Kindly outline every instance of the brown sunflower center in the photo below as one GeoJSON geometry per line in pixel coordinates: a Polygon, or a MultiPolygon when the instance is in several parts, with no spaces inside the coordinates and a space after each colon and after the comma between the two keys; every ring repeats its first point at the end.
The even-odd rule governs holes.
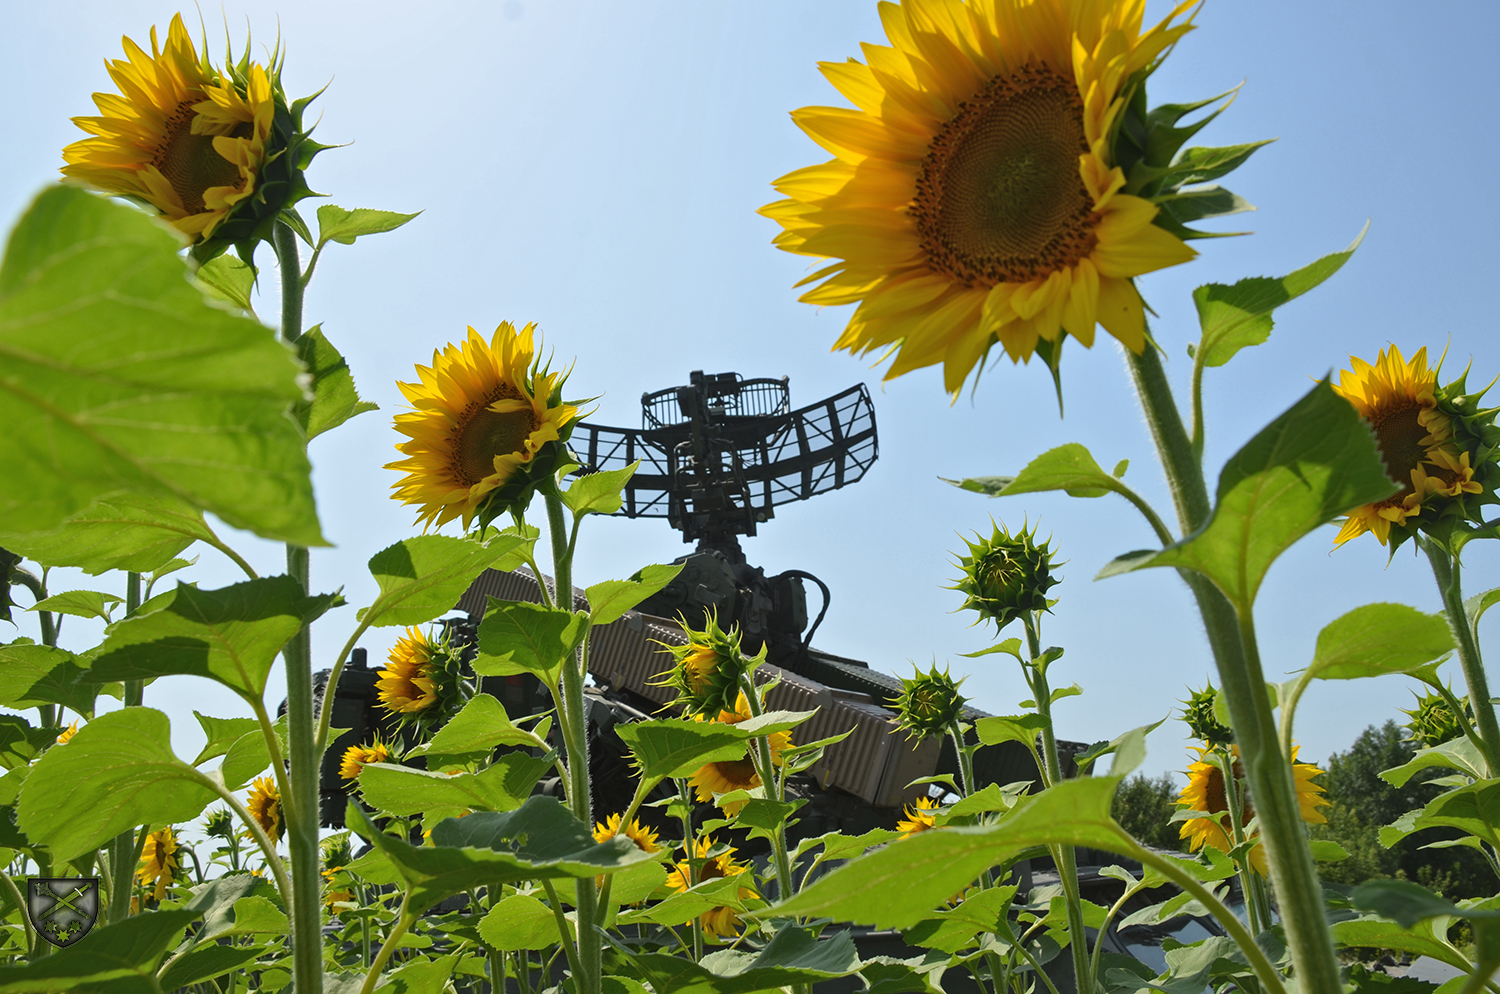
{"type": "Polygon", "coordinates": [[[728,782],[739,785],[749,785],[758,781],[758,775],[753,761],[748,757],[742,760],[720,762],[716,764],[719,773],[728,782]]]}
{"type": "Polygon", "coordinates": [[[1098,218],[1079,171],[1079,155],[1088,151],[1083,122],[1083,106],[1074,82],[1044,66],[1027,66],[1013,73],[993,78],[979,94],[961,104],[958,114],[943,126],[930,145],[917,180],[915,197],[909,209],[918,227],[922,247],[930,265],[968,287],[991,286],[1003,282],[1027,282],[1074,265],[1095,249],[1098,218]]]}
{"type": "MultiPolygon", "coordinates": [[[[239,185],[240,177],[238,167],[218,154],[213,147],[214,134],[192,134],[192,123],[196,115],[192,102],[183,102],[167,120],[152,163],[162,174],[179,197],[188,214],[202,213],[205,209],[204,193],[211,187],[239,185]]],[[[235,129],[232,137],[247,137],[252,125],[245,124],[235,129]]]]}
{"type": "Polygon", "coordinates": [[[489,411],[489,406],[501,399],[523,399],[514,387],[503,386],[485,401],[471,405],[462,418],[454,439],[454,471],[463,486],[471,487],[493,474],[495,457],[523,452],[528,438],[540,425],[532,409],[502,412],[489,411]]]}
{"type": "Polygon", "coordinates": [[[1393,481],[1402,485],[1402,490],[1386,502],[1399,503],[1412,493],[1411,474],[1422,463],[1427,451],[1421,440],[1430,433],[1421,423],[1420,418],[1423,408],[1414,401],[1374,412],[1368,420],[1377,437],[1377,443],[1388,474],[1393,481]]]}
{"type": "MultiPolygon", "coordinates": [[[[1222,770],[1214,764],[1208,774],[1205,789],[1206,810],[1214,814],[1230,811],[1222,770]]],[[[1247,794],[1242,797],[1241,824],[1247,824],[1255,817],[1254,808],[1247,794]]],[[[1240,763],[1236,761],[1234,768],[1237,777],[1243,776],[1243,770],[1240,763]]]]}

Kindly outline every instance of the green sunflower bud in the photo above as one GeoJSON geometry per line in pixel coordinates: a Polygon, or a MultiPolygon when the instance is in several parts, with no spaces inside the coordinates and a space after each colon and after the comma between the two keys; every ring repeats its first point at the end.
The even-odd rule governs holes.
{"type": "Polygon", "coordinates": [[[1188,725],[1194,736],[1211,746],[1229,745],[1233,740],[1233,733],[1231,729],[1219,722],[1215,714],[1215,704],[1219,691],[1210,685],[1201,690],[1195,691],[1190,690],[1190,698],[1180,702],[1183,706],[1182,720],[1188,725]]]}
{"type": "Polygon", "coordinates": [[[236,824],[233,814],[227,809],[219,809],[209,813],[205,823],[205,831],[208,836],[227,840],[233,838],[236,833],[236,824]]]}
{"type": "Polygon", "coordinates": [[[334,835],[322,840],[320,844],[322,863],[325,870],[330,870],[343,867],[352,861],[353,856],[349,833],[345,831],[334,835]]]}
{"type": "MultiPolygon", "coordinates": [[[[1411,734],[1405,740],[1427,747],[1433,747],[1460,737],[1464,735],[1464,727],[1444,697],[1433,691],[1418,698],[1414,709],[1402,711],[1412,719],[1405,725],[1411,734]]],[[[1472,718],[1472,709],[1466,697],[1461,699],[1466,717],[1472,718]]]]}
{"type": "Polygon", "coordinates": [[[946,669],[940,673],[934,664],[930,672],[924,674],[918,668],[911,679],[902,678],[903,693],[891,702],[897,713],[898,727],[906,731],[909,739],[945,734],[952,722],[958,720],[967,699],[957,691],[962,680],[955,682],[946,669]]]}
{"type": "Polygon", "coordinates": [[[1046,543],[1036,544],[1034,531],[1022,529],[1013,536],[997,524],[992,536],[986,539],[976,534],[977,542],[968,542],[970,555],[960,558],[958,563],[964,574],[953,587],[967,596],[962,608],[974,609],[982,620],[993,620],[1000,631],[1013,621],[1032,612],[1047,610],[1050,606],[1046,592],[1061,580],[1052,576],[1052,555],[1046,543]]]}
{"type": "Polygon", "coordinates": [[[740,649],[740,634],[736,629],[726,632],[719,628],[715,614],[711,613],[702,632],[691,628],[683,618],[678,620],[688,637],[686,645],[661,644],[675,657],[675,666],[658,675],[655,686],[669,686],[678,690],[678,698],[673,703],[682,707],[684,714],[716,718],[721,711],[735,711],[738,698],[741,676],[749,673],[765,659],[765,649],[753,657],[746,657],[740,649]]]}

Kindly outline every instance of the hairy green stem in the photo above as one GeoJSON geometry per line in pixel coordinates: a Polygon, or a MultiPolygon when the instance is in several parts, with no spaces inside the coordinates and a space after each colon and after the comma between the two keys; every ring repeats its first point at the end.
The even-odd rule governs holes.
{"type": "MultiPolygon", "coordinates": [[[[322,994],[322,962],[320,881],[318,848],[320,755],[314,730],[315,712],[313,696],[310,627],[304,624],[283,649],[287,703],[287,743],[290,763],[288,792],[281,795],[294,888],[291,915],[294,989],[300,994],[322,994]]],[[[283,220],[275,225],[273,241],[281,278],[281,335],[288,344],[295,345],[302,335],[304,289],[296,234],[283,220]]],[[[309,590],[309,549],[289,543],[286,547],[287,573],[297,581],[305,595],[309,590]]]]}
{"type": "MultiPolygon", "coordinates": [[[[1230,848],[1234,849],[1246,841],[1243,813],[1243,802],[1239,783],[1234,773],[1234,762],[1223,747],[1214,747],[1210,753],[1222,779],[1226,805],[1230,819],[1230,848]]],[[[1254,871],[1247,856],[1242,863],[1238,864],[1240,880],[1246,900],[1246,906],[1251,934],[1259,935],[1271,921],[1268,907],[1263,907],[1265,900],[1264,890],[1255,887],[1254,871]]]]}
{"type": "MultiPolygon", "coordinates": [[[[571,936],[567,921],[554,885],[550,879],[543,878],[541,882],[549,901],[559,936],[559,942],[564,951],[575,980],[575,987],[581,981],[582,971],[579,952],[571,936]]],[[[583,927],[580,923],[578,930],[581,934],[583,927]]],[[[582,919],[580,911],[579,919],[581,924],[582,919]]]]}
{"type": "MultiPolygon", "coordinates": [[[[689,868],[688,881],[689,887],[695,886],[699,882],[701,862],[697,855],[696,841],[692,821],[692,801],[685,778],[676,780],[682,805],[683,844],[685,860],[689,868]]],[[[692,941],[693,959],[695,963],[701,961],[703,953],[703,942],[701,917],[695,917],[692,922],[692,941]]]]}
{"type": "MultiPolygon", "coordinates": [[[[778,788],[773,759],[769,744],[769,737],[762,735],[754,739],[752,758],[756,766],[767,798],[778,802],[782,800],[778,788]]],[[[777,874],[778,889],[783,901],[788,899],[794,894],[791,866],[785,835],[784,818],[772,835],[773,849],[777,874]]],[[[748,673],[741,676],[741,692],[745,695],[752,717],[758,717],[764,712],[752,678],[748,673]]]]}
{"type": "Polygon", "coordinates": [[[1484,755],[1491,777],[1500,774],[1500,725],[1497,721],[1477,640],[1464,607],[1461,585],[1461,564],[1436,542],[1426,537],[1419,537],[1417,541],[1427,556],[1443,601],[1445,614],[1454,637],[1463,674],[1469,690],[1469,697],[1484,755]]]}
{"type": "Polygon", "coordinates": [[[26,937],[28,953],[35,954],[37,950],[37,936],[30,920],[30,916],[27,912],[28,904],[26,899],[9,874],[0,870],[0,876],[20,914],[26,937]]]}
{"type": "MultiPolygon", "coordinates": [[[[24,568],[17,566],[12,568],[9,580],[11,584],[18,584],[27,588],[36,602],[41,602],[48,596],[44,580],[24,568]]],[[[39,621],[40,633],[43,645],[56,647],[58,635],[51,611],[37,611],[39,621]]],[[[40,728],[55,727],[60,723],[60,709],[56,709],[53,704],[43,704],[38,707],[39,712],[40,728]]]]}
{"type": "MultiPolygon", "coordinates": [[[[398,946],[401,939],[416,920],[417,914],[408,910],[410,891],[404,893],[396,924],[382,944],[366,975],[360,994],[372,994],[375,988],[385,964],[398,946]]],[[[321,987],[321,972],[320,971],[319,983],[321,987]]],[[[293,988],[300,994],[300,988],[293,988]]]]}
{"type": "MultiPolygon", "coordinates": [[[[1091,972],[1086,929],[1084,923],[1074,848],[1070,845],[1050,846],[1064,892],[1071,951],[1075,975],[1075,986],[1078,994],[1094,994],[1095,986],[1091,972]]],[[[1037,665],[1042,654],[1038,616],[1028,612],[1023,617],[1031,666],[1032,685],[1038,714],[1042,719],[1043,756],[1049,785],[1061,783],[1062,775],[1051,710],[1051,694],[1045,671],[1045,665],[1037,665]]]]}
{"type": "MultiPolygon", "coordinates": [[[[1301,990],[1310,994],[1339,994],[1343,988],[1315,867],[1300,816],[1290,763],[1283,757],[1255,643],[1253,621],[1248,611],[1241,617],[1223,593],[1201,574],[1180,570],[1197,601],[1216,663],[1250,790],[1260,821],[1261,834],[1301,990]]],[[[1187,434],[1158,354],[1149,346],[1138,356],[1127,352],[1127,361],[1176,506],[1183,535],[1191,534],[1206,521],[1211,510],[1200,458],[1187,434]]]]}
{"type": "MultiPolygon", "coordinates": [[[[131,858],[137,851],[135,829],[131,828],[121,832],[110,842],[110,867],[112,879],[107,919],[112,925],[130,915],[130,899],[134,875],[139,857],[131,858]]],[[[141,577],[139,572],[127,572],[126,597],[126,617],[137,612],[141,602],[141,577]]],[[[136,679],[123,682],[123,707],[138,707],[142,705],[144,684],[142,680],[136,679]]]]}
{"type": "MultiPolygon", "coordinates": [[[[293,881],[267,832],[233,792],[228,789],[219,778],[194,769],[192,779],[204,786],[219,796],[244,824],[251,837],[260,849],[267,866],[271,871],[286,907],[293,907],[294,888],[293,881]]],[[[314,883],[315,894],[320,890],[319,885],[314,883]]]]}

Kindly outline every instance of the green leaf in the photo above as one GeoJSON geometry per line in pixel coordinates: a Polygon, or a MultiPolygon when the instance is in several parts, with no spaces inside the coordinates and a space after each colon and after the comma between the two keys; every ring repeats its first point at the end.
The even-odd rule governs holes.
{"type": "Polygon", "coordinates": [[[160,981],[166,990],[177,990],[192,984],[198,984],[233,971],[243,971],[269,950],[263,946],[239,947],[214,944],[193,949],[174,961],[162,974],[160,981]]]}
{"type": "Polygon", "coordinates": [[[990,477],[965,480],[957,484],[962,488],[994,497],[1060,490],[1074,497],[1095,498],[1120,489],[1119,479],[1103,471],[1084,445],[1070,443],[1050,450],[1035,458],[1015,477],[990,477]]]}
{"type": "Polygon", "coordinates": [[[163,567],[196,540],[211,540],[213,536],[198,509],[174,496],[133,493],[119,493],[100,499],[74,514],[55,529],[24,534],[0,534],[0,546],[46,566],[77,567],[93,575],[115,570],[150,573],[163,567]]]}
{"type": "Polygon", "coordinates": [[[1008,930],[1008,926],[1001,923],[1002,916],[1006,915],[1016,891],[1015,886],[1005,886],[979,892],[950,911],[939,911],[901,934],[908,944],[953,954],[974,946],[980,933],[1008,930]]]}
{"type": "Polygon", "coordinates": [[[19,825],[29,838],[45,841],[60,862],[73,859],[127,829],[146,824],[180,823],[195,819],[217,796],[194,768],[182,762],[171,752],[169,719],[162,712],[144,707],[134,707],[101,715],[80,728],[66,746],[50,749],[35,763],[16,804],[19,825]]]}
{"type": "Polygon", "coordinates": [[[1242,197],[1221,186],[1212,185],[1177,191],[1156,199],[1163,215],[1177,224],[1163,226],[1184,238],[1224,237],[1224,233],[1207,233],[1186,228],[1187,224],[1255,210],[1254,206],[1242,197]]]}
{"type": "Polygon", "coordinates": [[[232,745],[246,734],[259,733],[258,721],[254,718],[241,717],[231,718],[221,718],[204,715],[194,710],[193,712],[204,732],[207,741],[197,757],[193,761],[191,765],[198,766],[209,760],[226,754],[232,745]]]}
{"type": "Polygon", "coordinates": [[[257,896],[255,892],[277,893],[266,880],[242,872],[221,876],[193,888],[193,896],[184,906],[185,910],[195,911],[204,918],[202,929],[190,940],[195,943],[211,942],[223,936],[286,930],[287,916],[279,911],[263,896],[257,896]]]}
{"type": "MultiPolygon", "coordinates": [[[[1500,586],[1473,596],[1465,600],[1465,611],[1471,626],[1477,630],[1477,625],[1484,614],[1491,606],[1500,601],[1500,586]]],[[[11,548],[8,544],[4,547],[11,548]]]]}
{"type": "Polygon", "coordinates": [[[501,534],[481,543],[472,539],[435,535],[423,535],[399,542],[379,552],[369,560],[369,567],[381,591],[372,604],[359,612],[358,619],[374,626],[411,626],[425,623],[451,611],[461,595],[484,569],[510,570],[522,563],[517,553],[527,543],[520,536],[501,534]]]}
{"type": "Polygon", "coordinates": [[[33,728],[27,720],[17,715],[0,715],[0,764],[9,770],[24,767],[42,752],[54,745],[60,729],[52,728],[33,728]]]}
{"type": "Polygon", "coordinates": [[[889,830],[876,828],[857,836],[849,836],[837,831],[830,832],[818,837],[805,839],[797,846],[797,858],[821,844],[824,848],[823,858],[829,860],[844,859],[863,854],[868,849],[874,846],[883,844],[899,837],[900,833],[889,830]]]}
{"type": "Polygon", "coordinates": [[[224,253],[201,265],[195,274],[194,281],[207,296],[228,303],[241,310],[253,313],[251,297],[256,280],[255,270],[232,254],[224,253]]]}
{"type": "Polygon", "coordinates": [[[1492,910],[1461,907],[1417,884],[1407,880],[1377,880],[1367,882],[1355,888],[1349,897],[1355,907],[1376,913],[1409,929],[1423,920],[1442,917],[1461,917],[1476,921],[1500,921],[1500,910],[1492,910]]]}
{"type": "Polygon", "coordinates": [[[688,777],[708,763],[743,759],[747,749],[746,738],[734,725],[673,719],[665,719],[618,724],[614,730],[632,751],[635,762],[645,780],[688,777]]]}
{"type": "MultiPolygon", "coordinates": [[[[494,906],[479,922],[478,931],[486,943],[500,951],[529,950],[543,950],[560,942],[553,909],[534,897],[517,894],[505,898],[494,906]]],[[[576,935],[576,927],[570,923],[570,939],[576,935]]]]}
{"type": "Polygon", "coordinates": [[[405,882],[413,909],[425,909],[446,897],[480,886],[494,886],[526,880],[584,877],[607,873],[651,858],[628,839],[619,837],[596,844],[589,827],[582,824],[553,798],[531,797],[519,810],[505,814],[479,813],[440,822],[433,830],[434,846],[415,847],[375,830],[357,804],[349,804],[345,821],[387,856],[405,882]]]}
{"type": "Polygon", "coordinates": [[[1442,794],[1428,803],[1413,824],[1415,830],[1437,826],[1453,827],[1482,839],[1493,847],[1500,846],[1500,780],[1485,780],[1442,794]]]}
{"type": "Polygon", "coordinates": [[[995,653],[1005,653],[1011,655],[1019,662],[1024,663],[1020,651],[1021,643],[1019,638],[1012,637],[997,644],[976,652],[961,654],[967,658],[976,658],[995,653]]]}
{"type": "Polygon", "coordinates": [[[549,749],[548,744],[531,731],[512,724],[502,704],[492,695],[482,693],[476,695],[426,743],[409,751],[407,757],[427,755],[429,770],[442,766],[441,760],[450,760],[456,764],[486,756],[501,745],[549,749]]]}
{"type": "Polygon", "coordinates": [[[1207,284],[1196,289],[1193,294],[1203,333],[1197,348],[1202,351],[1202,362],[1208,366],[1224,366],[1240,349],[1264,343],[1269,337],[1273,326],[1272,311],[1315,287],[1338,271],[1359,246],[1369,224],[1346,250],[1325,256],[1307,266],[1281,278],[1256,277],[1244,279],[1230,286],[1207,284]]]}
{"type": "Polygon", "coordinates": [[[1221,147],[1194,147],[1183,150],[1169,168],[1166,182],[1173,185],[1199,184],[1220,178],[1242,165],[1255,151],[1271,143],[1272,139],[1255,142],[1221,147]]]}
{"type": "Polygon", "coordinates": [[[1333,923],[1332,928],[1335,940],[1341,945],[1353,947],[1391,949],[1421,956],[1429,956],[1468,972],[1470,965],[1456,950],[1434,932],[1432,923],[1428,922],[1410,930],[1392,922],[1368,918],[1333,923]]]}
{"type": "Polygon", "coordinates": [[[606,580],[587,588],[586,594],[590,607],[591,624],[595,626],[608,624],[618,619],[641,602],[664,588],[682,570],[682,564],[667,565],[647,565],[632,580],[606,580]]]}
{"type": "Polygon", "coordinates": [[[1371,431],[1347,401],[1335,394],[1325,379],[1236,453],[1221,472],[1214,511],[1201,530],[1160,552],[1131,554],[1115,560],[1100,572],[1100,578],[1149,566],[1172,566],[1200,571],[1218,586],[1242,614],[1247,617],[1263,577],[1276,558],[1305,534],[1354,507],[1384,499],[1397,489],[1385,474],[1371,431]]]}
{"type": "Polygon", "coordinates": [[[577,477],[562,495],[563,501],[577,517],[587,514],[611,514],[619,510],[623,504],[623,489],[639,467],[641,461],[637,461],[617,470],[597,472],[577,477]]]}
{"type": "Polygon", "coordinates": [[[781,827],[794,812],[807,803],[804,799],[782,802],[762,797],[753,797],[746,801],[735,818],[735,825],[740,828],[749,829],[749,839],[761,838],[772,839],[777,829],[781,827]]]}
{"type": "Polygon", "coordinates": [[[1454,639],[1443,614],[1428,615],[1406,605],[1377,603],[1356,608],[1327,625],[1319,634],[1314,659],[1309,669],[1316,679],[1352,679],[1407,672],[1454,650],[1454,639]]]}
{"type": "Polygon", "coordinates": [[[96,927],[76,943],[25,965],[0,967],[0,992],[67,992],[78,994],[162,994],[155,975],[157,965],[177,935],[198,916],[194,911],[174,910],[149,912],[128,917],[115,924],[96,927]]]}
{"type": "Polygon", "coordinates": [[[848,863],[811,884],[791,900],[773,907],[767,915],[829,916],[837,920],[901,929],[921,920],[979,877],[982,871],[1032,846],[1065,843],[1128,853],[1134,845],[1109,815],[1117,776],[1065,781],[1042,793],[1023,798],[1006,818],[996,826],[951,827],[912,836],[848,863]]]}
{"type": "Polygon", "coordinates": [[[320,326],[314,326],[297,341],[297,357],[304,363],[311,378],[312,399],[299,401],[293,408],[293,413],[309,440],[362,413],[378,410],[378,405],[360,399],[356,390],[352,374],[344,358],[325,337],[320,326]]]}
{"type": "Polygon", "coordinates": [[[395,230],[418,216],[421,212],[409,214],[362,208],[346,210],[331,204],[319,206],[317,213],[319,228],[317,248],[321,249],[330,240],[343,244],[352,244],[358,237],[395,230]]]}
{"type": "Polygon", "coordinates": [[[92,716],[98,688],[87,680],[88,671],[77,664],[74,655],[54,647],[31,644],[0,645],[0,665],[6,677],[0,683],[0,705],[19,710],[46,704],[59,704],[85,716],[92,716]]]}
{"type": "Polygon", "coordinates": [[[466,808],[481,811],[509,811],[520,807],[542,775],[552,767],[549,761],[518,751],[500,756],[494,764],[477,773],[446,774],[385,763],[366,764],[359,774],[360,791],[368,803],[388,813],[399,815],[415,815],[434,809],[466,808]]]}
{"type": "Polygon", "coordinates": [[[686,890],[674,893],[660,901],[643,908],[622,912],[616,920],[621,924],[636,924],[644,922],[666,925],[683,925],[716,907],[727,907],[740,911],[745,909],[739,894],[742,887],[751,886],[751,878],[743,873],[728,877],[717,877],[706,880],[686,890]]]}
{"type": "Polygon", "coordinates": [[[985,745],[995,745],[1008,741],[1016,741],[1028,746],[1034,746],[1037,737],[1046,723],[1045,719],[1033,712],[1021,715],[1011,716],[993,716],[977,719],[974,724],[975,730],[981,743],[985,745]]]}
{"type": "Polygon", "coordinates": [[[15,532],[49,531],[101,497],[124,490],[179,497],[262,537],[322,546],[303,437],[285,410],[302,395],[295,356],[261,325],[210,304],[187,280],[178,237],[139,211],[71,187],[54,187],[38,196],[13,233],[0,272],[0,419],[8,428],[0,437],[0,462],[9,467],[0,496],[0,518],[15,532]]]}
{"type": "Polygon", "coordinates": [[[296,579],[283,575],[252,580],[208,592],[180,582],[174,591],[156,597],[135,614],[112,626],[91,665],[91,676],[98,681],[151,678],[172,674],[198,675],[215,681],[252,700],[262,698],[270,668],[285,644],[303,627],[343,600],[336,593],[307,597],[296,579]]]}
{"type": "Polygon", "coordinates": [[[1486,779],[1487,762],[1477,748],[1467,737],[1461,737],[1433,747],[1418,750],[1411,760],[1401,766],[1380,772],[1379,776],[1395,787],[1402,787],[1419,771],[1433,767],[1439,767],[1458,770],[1478,780],[1486,779]]]}
{"type": "Polygon", "coordinates": [[[492,597],[478,632],[479,655],[473,661],[474,672],[487,677],[531,672],[548,685],[556,685],[564,663],[571,660],[589,628],[589,615],[527,602],[503,601],[492,597]]]}
{"type": "Polygon", "coordinates": [[[225,784],[230,790],[239,790],[260,774],[264,773],[270,766],[270,753],[263,733],[258,727],[247,732],[228,746],[218,771],[225,784]]]}
{"type": "Polygon", "coordinates": [[[86,618],[96,618],[110,622],[110,608],[124,601],[119,596],[104,592],[84,590],[72,590],[53,595],[37,603],[29,611],[46,611],[86,618]]]}
{"type": "Polygon", "coordinates": [[[724,950],[705,955],[700,963],[663,952],[633,953],[610,938],[619,951],[628,957],[656,991],[669,991],[673,994],[748,994],[752,992],[780,990],[794,984],[809,985],[854,973],[862,966],[849,933],[843,932],[819,940],[812,932],[797,926],[788,926],[779,930],[759,953],[724,950]]]}

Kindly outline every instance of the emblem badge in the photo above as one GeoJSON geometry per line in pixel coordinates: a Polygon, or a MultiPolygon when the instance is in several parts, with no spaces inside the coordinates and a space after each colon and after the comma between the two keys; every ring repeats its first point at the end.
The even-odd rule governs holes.
{"type": "Polygon", "coordinates": [[[99,905],[98,878],[33,878],[27,880],[28,915],[37,932],[54,945],[64,947],[71,945],[89,932],[98,919],[99,905]]]}

